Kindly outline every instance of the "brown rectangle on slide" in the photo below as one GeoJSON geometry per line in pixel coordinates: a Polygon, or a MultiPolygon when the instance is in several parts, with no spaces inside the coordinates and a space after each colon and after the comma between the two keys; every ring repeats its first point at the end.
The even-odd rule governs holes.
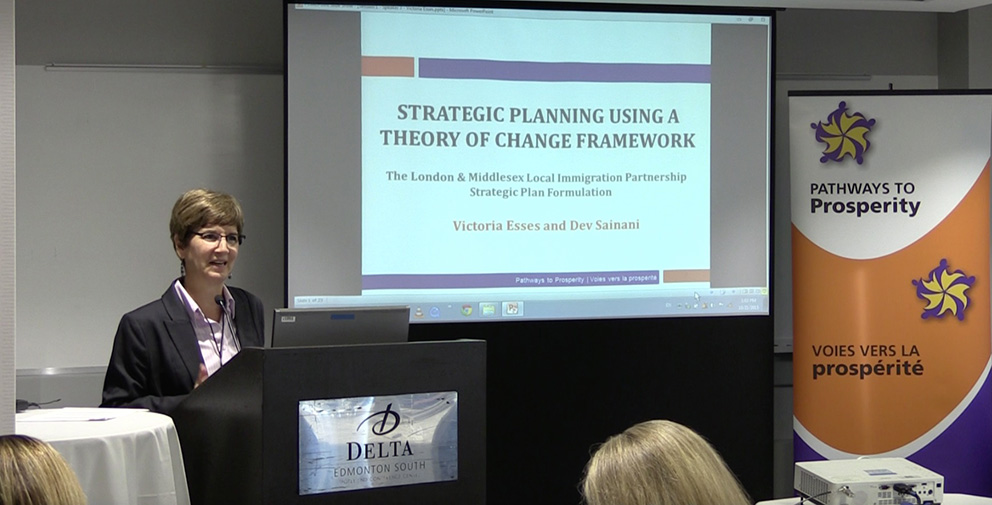
{"type": "Polygon", "coordinates": [[[414,58],[410,57],[378,57],[362,56],[362,76],[385,76],[408,77],[414,77],[414,58]]]}
{"type": "Polygon", "coordinates": [[[695,270],[667,270],[663,271],[663,280],[665,283],[688,282],[708,282],[710,279],[710,270],[706,269],[699,269],[695,270]]]}

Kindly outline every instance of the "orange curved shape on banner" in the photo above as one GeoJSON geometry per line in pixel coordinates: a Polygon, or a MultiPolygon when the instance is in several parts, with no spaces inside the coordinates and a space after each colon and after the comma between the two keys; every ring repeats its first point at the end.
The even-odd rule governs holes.
{"type": "Polygon", "coordinates": [[[799,422],[818,440],[838,450],[855,454],[879,454],[907,445],[938,425],[964,398],[979,379],[990,355],[990,166],[987,162],[984,171],[959,205],[930,232],[911,245],[888,256],[867,260],[851,260],[826,252],[792,226],[794,325],[794,413],[799,422]],[[963,322],[948,312],[943,318],[921,318],[926,302],[917,297],[913,280],[926,280],[945,258],[951,272],[959,270],[976,281],[966,292],[969,299],[963,322]],[[882,362],[885,373],[870,376],[824,375],[827,366],[858,366],[859,374],[865,364],[875,366],[882,362]],[[921,375],[911,373],[911,367],[917,363],[923,366],[921,375]]]}

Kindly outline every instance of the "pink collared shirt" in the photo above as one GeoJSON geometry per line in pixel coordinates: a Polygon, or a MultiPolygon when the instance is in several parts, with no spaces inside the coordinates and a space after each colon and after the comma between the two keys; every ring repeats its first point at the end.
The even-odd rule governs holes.
{"type": "Polygon", "coordinates": [[[203,312],[178,279],[174,283],[174,289],[185,305],[196,335],[201,355],[209,376],[214,373],[236,355],[238,350],[234,337],[235,330],[233,324],[235,309],[235,302],[228,289],[224,286],[224,292],[229,318],[222,317],[220,321],[215,321],[205,316],[203,312]]]}

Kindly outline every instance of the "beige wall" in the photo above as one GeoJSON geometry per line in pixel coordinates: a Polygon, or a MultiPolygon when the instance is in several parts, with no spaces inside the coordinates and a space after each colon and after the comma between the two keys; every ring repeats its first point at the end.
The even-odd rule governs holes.
{"type": "Polygon", "coordinates": [[[992,6],[988,6],[969,10],[968,15],[968,59],[969,75],[968,88],[973,89],[992,89],[992,6]]]}
{"type": "Polygon", "coordinates": [[[0,0],[0,435],[14,431],[15,368],[15,347],[16,277],[16,253],[15,144],[14,28],[14,0],[0,0]]]}

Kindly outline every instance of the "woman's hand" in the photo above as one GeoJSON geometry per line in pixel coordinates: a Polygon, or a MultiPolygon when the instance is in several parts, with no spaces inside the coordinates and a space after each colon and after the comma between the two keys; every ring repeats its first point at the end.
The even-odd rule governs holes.
{"type": "Polygon", "coordinates": [[[194,390],[208,378],[208,373],[205,365],[202,362],[199,366],[199,373],[197,378],[194,384],[194,390]]]}

